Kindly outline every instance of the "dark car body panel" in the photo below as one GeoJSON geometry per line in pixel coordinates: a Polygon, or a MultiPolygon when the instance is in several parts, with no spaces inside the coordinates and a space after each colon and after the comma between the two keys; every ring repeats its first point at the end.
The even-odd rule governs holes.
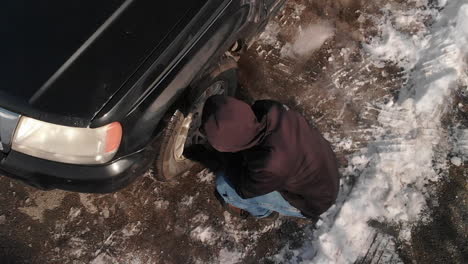
{"type": "MultiPolygon", "coordinates": [[[[155,151],[149,146],[146,148],[137,152],[115,160],[107,164],[99,166],[85,166],[66,164],[54,162],[33,157],[17,152],[13,151],[4,159],[0,159],[0,174],[20,180],[32,186],[42,189],[53,189],[57,188],[72,191],[95,193],[106,193],[115,191],[126,186],[136,178],[140,176],[147,170],[147,166],[155,157],[155,151]]],[[[0,151],[0,158],[3,154],[0,151]]]]}
{"type": "Polygon", "coordinates": [[[16,129],[17,125],[19,121],[20,115],[1,108],[0,109],[0,152],[2,152],[6,153],[10,151],[13,135],[16,129]]]}
{"type": "MultiPolygon", "coordinates": [[[[41,120],[65,125],[82,126],[87,126],[94,116],[121,87],[134,72],[182,20],[190,21],[189,14],[193,15],[203,4],[206,0],[194,0],[186,2],[174,1],[127,0],[107,18],[99,28],[87,31],[89,36],[82,42],[82,46],[70,45],[76,49],[75,53],[67,53],[69,57],[57,55],[54,49],[61,46],[63,41],[67,43],[67,33],[50,48],[42,51],[45,56],[53,58],[60,57],[63,64],[45,80],[41,75],[43,83],[22,84],[12,81],[6,86],[0,86],[0,90],[16,97],[31,107],[24,109],[11,109],[36,118],[38,113],[44,113],[40,116],[41,120]],[[67,118],[61,119],[61,115],[67,118]]],[[[17,81],[27,79],[34,70],[24,62],[23,69],[16,69],[17,81]]],[[[56,29],[60,33],[72,25],[80,23],[78,16],[73,22],[66,23],[56,29]]],[[[34,42],[24,43],[25,47],[17,51],[13,49],[13,54],[22,54],[30,47],[34,47],[34,42]]],[[[32,60],[34,68],[41,68],[41,61],[24,58],[28,63],[32,60]]],[[[41,31],[32,26],[29,31],[41,31]]],[[[63,14],[59,17],[67,18],[69,14],[63,14]]],[[[48,62],[47,58],[41,58],[43,63],[48,62]]],[[[56,19],[55,23],[60,24],[60,20],[56,19]]],[[[54,20],[54,16],[46,19],[54,20]]]]}
{"type": "Polygon", "coordinates": [[[152,144],[161,127],[160,121],[174,103],[187,88],[196,84],[219,59],[233,42],[239,39],[249,39],[264,28],[271,9],[285,0],[276,0],[267,6],[263,0],[198,0],[166,3],[147,0],[128,0],[106,20],[109,25],[100,26],[78,56],[44,86],[36,91],[32,97],[22,96],[0,87],[0,108],[47,122],[69,126],[95,128],[117,121],[123,125],[123,138],[118,152],[112,161],[104,165],[81,166],[48,161],[11,151],[7,153],[0,151],[0,172],[41,188],[58,188],[83,192],[111,192],[124,187],[150,165],[158,151],[152,144]],[[172,16],[164,23],[158,23],[157,13],[163,17],[172,16]],[[157,6],[166,8],[161,10],[152,9],[157,6]]]}
{"type": "Polygon", "coordinates": [[[0,11],[0,30],[2,37],[1,50],[0,79],[2,83],[0,90],[14,96],[28,101],[37,91],[83,44],[115,11],[125,0],[107,0],[95,1],[89,0],[73,1],[49,0],[47,2],[27,0],[5,0],[0,11]]]}
{"type": "MultiPolygon", "coordinates": [[[[120,93],[116,94],[111,103],[94,120],[90,127],[98,127],[116,120],[121,120],[126,135],[123,140],[118,156],[135,151],[145,146],[152,137],[159,122],[169,108],[188,85],[189,86],[201,71],[212,63],[211,59],[218,58],[238,36],[231,34],[240,30],[247,20],[249,10],[248,6],[240,7],[237,1],[225,1],[231,3],[222,7],[221,11],[216,12],[217,16],[210,19],[211,23],[207,23],[197,34],[193,34],[194,30],[189,26],[183,33],[179,34],[179,38],[186,38],[182,41],[178,40],[174,43],[189,43],[184,48],[177,45],[171,45],[162,56],[146,68],[142,69],[142,74],[138,81],[129,82],[133,86],[129,89],[122,89],[120,93]]],[[[201,16],[194,20],[193,26],[198,26],[198,19],[207,22],[207,18],[201,16]]],[[[203,11],[203,15],[213,13],[203,11]]]]}

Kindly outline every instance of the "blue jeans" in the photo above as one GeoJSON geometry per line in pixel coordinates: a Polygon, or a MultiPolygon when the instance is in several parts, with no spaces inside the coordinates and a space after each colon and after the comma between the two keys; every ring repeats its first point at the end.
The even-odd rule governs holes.
{"type": "Polygon", "coordinates": [[[274,211],[275,211],[282,215],[305,218],[299,210],[291,205],[284,199],[280,193],[276,191],[261,196],[253,197],[255,198],[244,199],[238,195],[236,191],[226,177],[224,172],[218,172],[216,175],[216,189],[225,202],[237,207],[245,210],[255,217],[260,218],[267,217],[274,211]]]}

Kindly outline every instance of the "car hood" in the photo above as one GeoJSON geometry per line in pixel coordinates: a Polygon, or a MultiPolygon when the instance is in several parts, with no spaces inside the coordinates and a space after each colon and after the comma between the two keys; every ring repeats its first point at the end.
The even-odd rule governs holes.
{"type": "Polygon", "coordinates": [[[45,4],[40,1],[27,0],[5,2],[0,10],[0,30],[2,34],[0,74],[0,106],[15,112],[50,122],[78,126],[86,126],[100,110],[124,84],[149,55],[162,48],[157,46],[189,11],[194,6],[177,3],[181,1],[117,0],[107,0],[93,1],[89,0],[73,1],[51,0],[45,4]]]}

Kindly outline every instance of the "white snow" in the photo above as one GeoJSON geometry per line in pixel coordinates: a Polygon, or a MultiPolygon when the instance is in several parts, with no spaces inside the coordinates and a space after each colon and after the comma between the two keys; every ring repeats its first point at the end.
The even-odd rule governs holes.
{"type": "Polygon", "coordinates": [[[81,212],[81,208],[77,208],[73,207],[71,208],[70,209],[69,215],[68,218],[69,216],[69,221],[73,221],[74,220],[79,216],[80,216],[81,212]]]}
{"type": "Polygon", "coordinates": [[[90,194],[86,194],[80,193],[79,195],[80,201],[87,211],[92,214],[96,214],[99,211],[97,207],[93,202],[94,202],[94,196],[90,194]]]}
{"type": "Polygon", "coordinates": [[[392,5],[388,4],[381,10],[386,15],[382,17],[372,18],[377,24],[380,35],[370,40],[370,43],[363,45],[365,51],[368,52],[376,65],[382,67],[389,61],[395,63],[407,69],[412,69],[418,61],[418,51],[424,44],[424,39],[423,34],[427,33],[424,24],[425,18],[434,14],[434,10],[429,9],[425,10],[392,10],[392,5]],[[401,31],[410,29],[412,27],[419,29],[415,35],[411,35],[401,31]]]}
{"type": "Polygon", "coordinates": [[[160,199],[154,202],[154,204],[157,209],[166,210],[169,206],[169,201],[164,200],[160,199]]]}
{"type": "Polygon", "coordinates": [[[243,255],[241,252],[235,251],[230,251],[226,249],[221,249],[219,255],[218,259],[218,263],[223,264],[232,264],[241,263],[241,262],[243,255]]]}
{"type": "Polygon", "coordinates": [[[274,46],[278,45],[278,40],[277,40],[280,27],[277,23],[268,23],[265,29],[260,35],[258,39],[266,45],[269,45],[274,46]]]}
{"type": "Polygon", "coordinates": [[[181,206],[182,205],[186,207],[190,207],[193,204],[194,198],[193,196],[187,196],[183,198],[181,202],[181,206]]]}
{"type": "Polygon", "coordinates": [[[451,159],[451,163],[456,166],[461,166],[462,164],[462,159],[459,157],[452,157],[451,159]]]}
{"type": "Polygon", "coordinates": [[[121,230],[121,232],[124,237],[129,237],[134,236],[140,233],[141,231],[141,222],[139,221],[135,223],[130,223],[126,225],[124,229],[121,230]]]}
{"type": "Polygon", "coordinates": [[[310,25],[305,28],[304,29],[300,28],[292,44],[287,43],[282,49],[281,52],[282,56],[286,57],[297,58],[308,58],[312,53],[318,49],[323,45],[325,41],[331,38],[334,34],[334,28],[330,25],[323,21],[322,23],[310,25]]]}
{"type": "Polygon", "coordinates": [[[468,160],[468,129],[457,129],[455,132],[454,138],[455,142],[454,151],[460,154],[460,155],[465,161],[468,160]]]}
{"type": "Polygon", "coordinates": [[[44,218],[45,211],[52,210],[59,207],[62,203],[67,193],[63,191],[58,191],[51,193],[46,192],[37,190],[31,194],[29,199],[33,200],[33,205],[28,205],[24,207],[17,208],[22,212],[31,217],[32,219],[37,220],[42,223],[45,219],[44,218]]]}
{"type": "Polygon", "coordinates": [[[339,143],[334,145],[335,148],[339,150],[350,150],[353,144],[353,142],[351,138],[347,138],[340,140],[339,143]]]}
{"type": "Polygon", "coordinates": [[[94,259],[89,263],[92,264],[104,264],[113,263],[114,261],[114,259],[107,254],[105,253],[101,253],[103,254],[100,254],[94,259]]]}
{"type": "Polygon", "coordinates": [[[201,213],[200,213],[196,215],[192,218],[191,222],[197,224],[201,224],[206,222],[207,220],[208,222],[209,217],[208,215],[201,213]]]}
{"type": "Polygon", "coordinates": [[[204,243],[211,245],[213,245],[216,241],[217,236],[212,227],[207,227],[197,226],[191,233],[191,237],[204,243]]]}
{"type": "MultiPolygon", "coordinates": [[[[392,10],[393,6],[388,5],[383,9],[385,16],[376,19],[379,23],[380,36],[371,40],[365,47],[365,51],[377,66],[383,66],[387,63],[393,63],[403,68],[408,80],[397,101],[381,106],[378,120],[380,124],[373,133],[375,140],[366,148],[349,158],[349,165],[343,173],[342,190],[336,206],[322,216],[323,221],[312,234],[313,239],[301,249],[288,254],[295,256],[287,263],[353,263],[367,252],[376,233],[375,229],[369,226],[368,221],[374,220],[399,224],[401,228],[399,239],[408,241],[411,237],[411,225],[422,218],[420,214],[425,207],[426,182],[439,180],[440,176],[437,171],[446,165],[445,157],[449,151],[447,142],[450,137],[441,124],[441,118],[450,104],[450,95],[460,83],[466,84],[468,79],[466,70],[468,35],[468,0],[452,0],[439,12],[430,8],[417,8],[426,5],[428,1],[418,1],[415,9],[406,11],[392,10]],[[412,25],[424,26],[425,19],[431,15],[435,22],[429,29],[420,28],[415,34],[401,30],[406,26],[412,25]],[[354,186],[349,184],[355,180],[354,186]]],[[[452,163],[461,165],[461,159],[452,159],[452,163]]],[[[284,250],[275,259],[283,258],[284,250]]],[[[466,139],[464,130],[460,138],[466,139]]],[[[393,255],[387,252],[387,256],[393,255]]]]}
{"type": "Polygon", "coordinates": [[[215,177],[215,176],[210,170],[206,169],[197,174],[198,177],[200,182],[203,183],[209,183],[214,181],[215,177]]]}

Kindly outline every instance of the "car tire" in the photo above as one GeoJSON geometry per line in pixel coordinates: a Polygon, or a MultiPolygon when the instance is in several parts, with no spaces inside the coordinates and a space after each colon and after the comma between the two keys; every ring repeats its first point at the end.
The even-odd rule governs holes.
{"type": "Polygon", "coordinates": [[[185,112],[181,109],[175,111],[163,132],[159,154],[156,163],[157,172],[156,179],[163,181],[173,181],[182,174],[190,170],[196,163],[184,157],[183,152],[184,148],[189,144],[200,144],[199,140],[201,135],[197,132],[201,122],[201,113],[205,102],[211,95],[220,94],[234,96],[237,88],[237,63],[231,58],[227,57],[215,66],[206,77],[201,80],[197,85],[188,92],[187,99],[187,106],[185,112]]]}

